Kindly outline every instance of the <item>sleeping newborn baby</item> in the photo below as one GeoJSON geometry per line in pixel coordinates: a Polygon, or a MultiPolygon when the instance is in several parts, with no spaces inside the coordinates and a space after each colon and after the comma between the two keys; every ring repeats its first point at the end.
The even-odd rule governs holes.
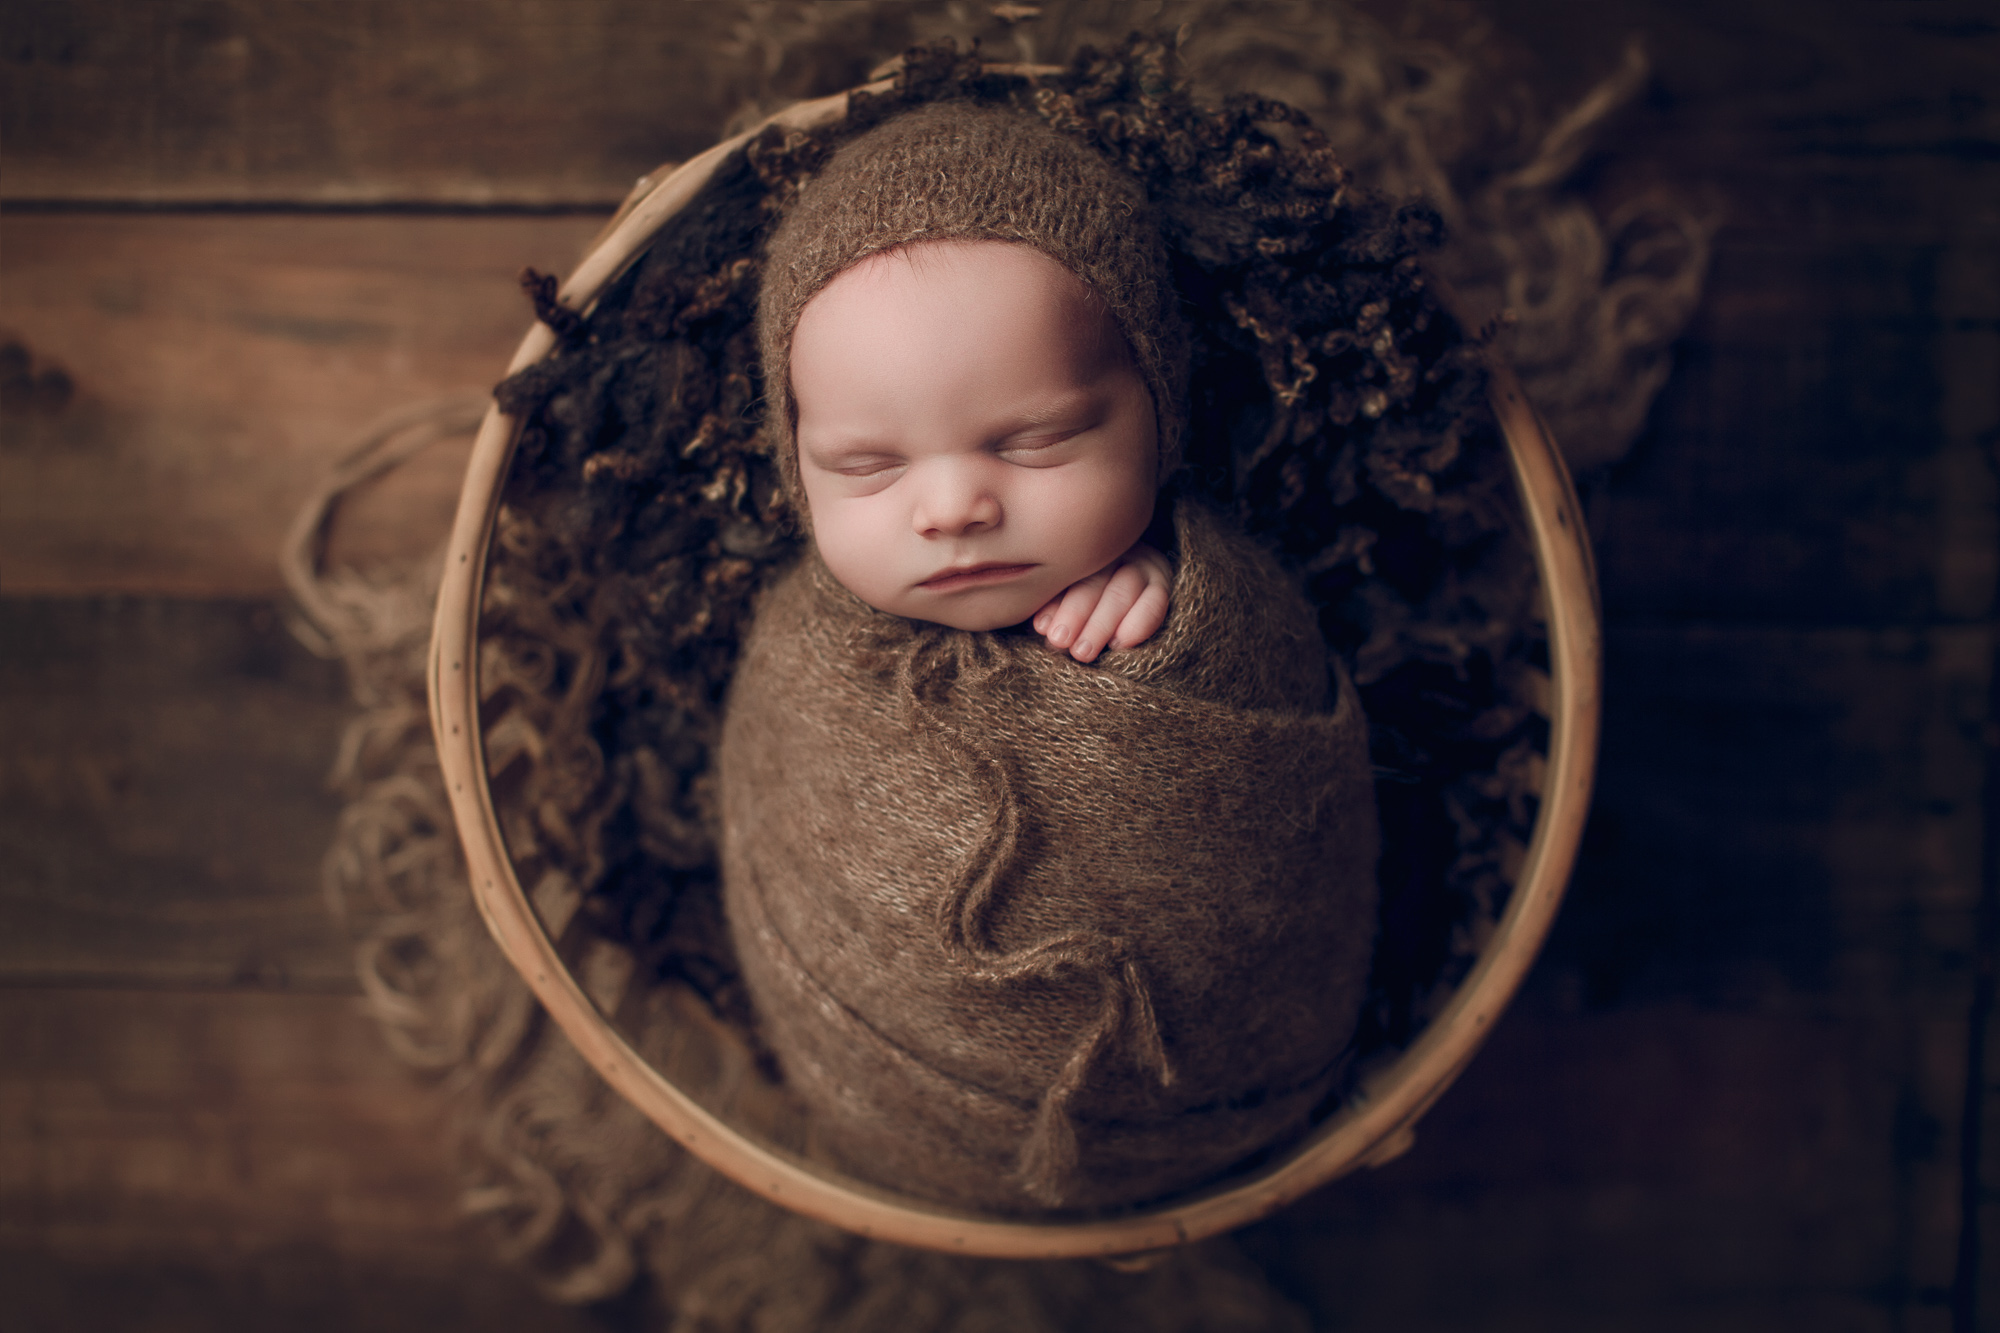
{"type": "Polygon", "coordinates": [[[900,116],[847,143],[807,187],[771,239],[758,315],[772,446],[813,548],[761,601],[732,685],[720,754],[725,904],[761,1031],[811,1116],[817,1146],[855,1176],[946,1204],[1013,1214],[1121,1208],[1201,1186],[1299,1133],[1336,1084],[1362,1003],[1375,929],[1377,836],[1364,724],[1351,684],[1331,668],[1310,609],[1272,558],[1199,503],[1159,499],[1179,452],[1186,353],[1164,250],[1138,184],[1084,146],[1015,111],[943,103],[900,116]]]}

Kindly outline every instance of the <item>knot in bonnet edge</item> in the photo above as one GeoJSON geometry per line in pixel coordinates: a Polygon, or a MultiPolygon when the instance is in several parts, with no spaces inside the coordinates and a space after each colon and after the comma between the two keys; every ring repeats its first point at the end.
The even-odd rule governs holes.
{"type": "Polygon", "coordinates": [[[992,240],[1030,245],[1078,277],[1105,307],[1127,343],[1154,402],[1161,483],[1179,463],[1188,350],[1165,247],[1139,182],[1099,154],[1021,111],[944,101],[901,114],[842,146],[806,186],[770,238],[758,302],[757,327],[767,405],[765,429],[787,491],[808,523],[799,477],[788,353],[803,307],[840,273],[870,255],[925,241],[992,240]]]}

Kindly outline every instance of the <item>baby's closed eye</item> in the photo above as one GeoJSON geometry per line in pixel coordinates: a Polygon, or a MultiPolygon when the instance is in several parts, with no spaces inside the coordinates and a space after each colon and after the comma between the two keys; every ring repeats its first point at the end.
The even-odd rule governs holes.
{"type": "Polygon", "coordinates": [[[1025,438],[1015,437],[1004,442],[995,452],[1007,462],[1023,466],[1040,467],[1054,466],[1073,459],[1079,450],[1075,447],[1082,432],[1078,430],[1025,438]]]}
{"type": "Polygon", "coordinates": [[[844,458],[826,469],[845,476],[858,477],[870,477],[903,466],[904,460],[886,455],[857,455],[844,458]]]}

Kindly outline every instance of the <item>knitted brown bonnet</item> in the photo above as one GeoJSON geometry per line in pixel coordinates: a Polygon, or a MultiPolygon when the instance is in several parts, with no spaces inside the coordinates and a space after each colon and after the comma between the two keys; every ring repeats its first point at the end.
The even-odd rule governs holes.
{"type": "Polygon", "coordinates": [[[1152,395],[1158,427],[1159,475],[1163,481],[1180,460],[1188,336],[1178,312],[1166,251],[1138,182],[1089,148],[1060,134],[1026,112],[943,101],[900,115],[842,146],[807,186],[769,241],[756,323],[768,403],[765,430],[789,494],[800,498],[795,436],[796,412],[789,385],[789,350],[801,312],[814,296],[846,268],[871,255],[927,240],[995,240],[1030,245],[1075,274],[1104,305],[1120,330],[1152,395]]]}

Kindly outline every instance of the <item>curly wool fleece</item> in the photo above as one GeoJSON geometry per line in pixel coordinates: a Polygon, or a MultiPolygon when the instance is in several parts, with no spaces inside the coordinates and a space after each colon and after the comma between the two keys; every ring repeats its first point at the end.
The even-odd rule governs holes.
{"type": "Polygon", "coordinates": [[[788,491],[797,498],[796,412],[787,375],[792,337],[806,304],[841,272],[871,255],[930,240],[992,240],[1030,245],[1074,273],[1106,308],[1127,342],[1154,401],[1162,480],[1178,465],[1188,356],[1186,329],[1178,313],[1167,253],[1139,183],[1096,153],[1023,112],[945,101],[898,116],[841,147],[803,191],[769,241],[757,322],[767,404],[765,431],[788,491]]]}

